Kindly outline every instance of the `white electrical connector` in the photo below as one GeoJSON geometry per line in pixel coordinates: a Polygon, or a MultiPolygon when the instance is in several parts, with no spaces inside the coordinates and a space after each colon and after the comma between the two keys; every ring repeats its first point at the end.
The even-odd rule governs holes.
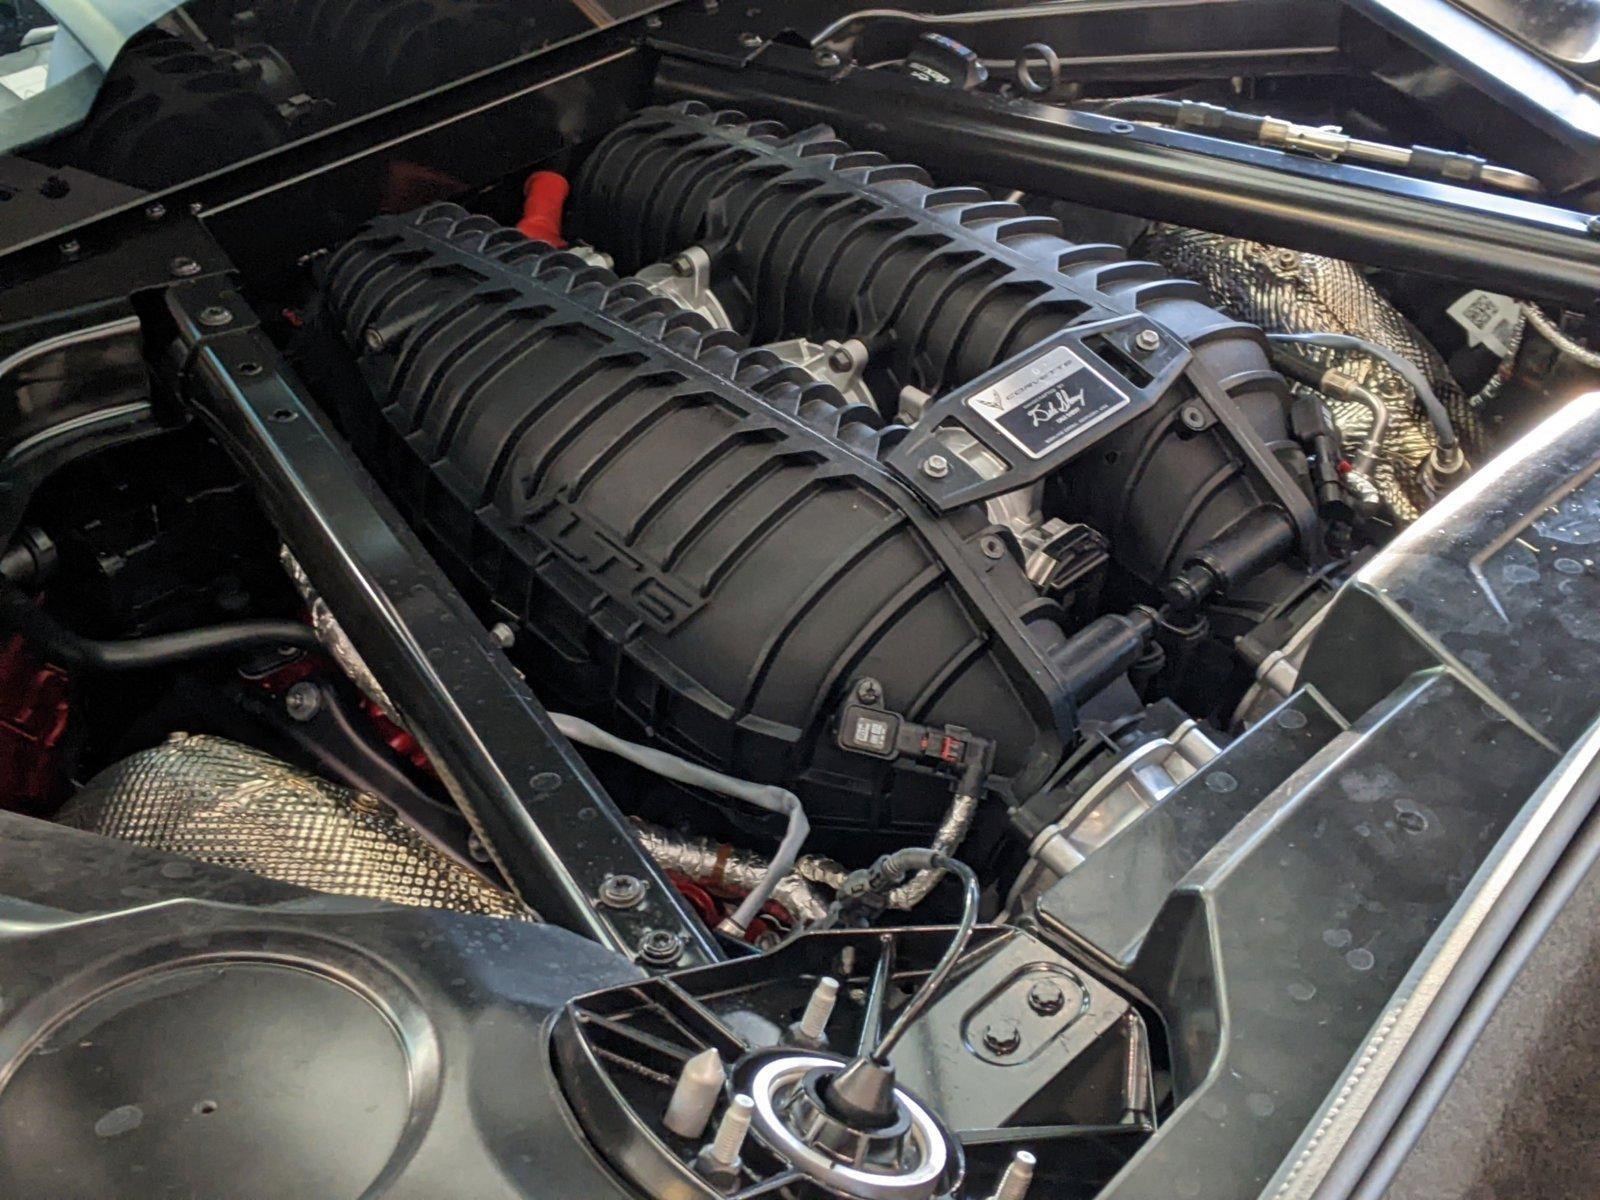
{"type": "Polygon", "coordinates": [[[812,992],[798,1026],[798,1032],[803,1038],[815,1043],[823,1042],[826,1032],[826,1028],[836,1004],[840,984],[832,977],[824,976],[818,982],[812,992]]]}
{"type": "Polygon", "coordinates": [[[703,1134],[722,1091],[725,1079],[724,1066],[719,1052],[711,1047],[689,1059],[683,1066],[666,1110],[663,1123],[670,1131],[684,1138],[697,1139],[703,1134]]]}
{"type": "Polygon", "coordinates": [[[1024,1200],[1030,1187],[1037,1159],[1030,1151],[1018,1150],[1008,1165],[991,1200],[1024,1200]]]}

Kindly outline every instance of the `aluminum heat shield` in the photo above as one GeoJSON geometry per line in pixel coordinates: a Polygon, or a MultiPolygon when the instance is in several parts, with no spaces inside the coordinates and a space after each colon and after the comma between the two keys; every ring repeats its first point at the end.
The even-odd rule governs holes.
{"type": "Polygon", "coordinates": [[[64,824],[211,863],[231,867],[312,890],[511,919],[533,919],[533,914],[513,897],[439,851],[381,800],[309,775],[266,754],[218,737],[176,734],[159,746],[135,754],[96,775],[64,808],[59,819],[64,824]]]}

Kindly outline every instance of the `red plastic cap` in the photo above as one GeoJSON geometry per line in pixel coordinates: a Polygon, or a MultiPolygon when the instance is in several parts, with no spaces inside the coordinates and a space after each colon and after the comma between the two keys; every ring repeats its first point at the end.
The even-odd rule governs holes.
{"type": "Polygon", "coordinates": [[[560,249],[566,245],[561,233],[563,209],[570,189],[567,179],[557,172],[540,171],[531,175],[524,184],[525,200],[523,216],[516,227],[529,239],[546,243],[560,249]]]}

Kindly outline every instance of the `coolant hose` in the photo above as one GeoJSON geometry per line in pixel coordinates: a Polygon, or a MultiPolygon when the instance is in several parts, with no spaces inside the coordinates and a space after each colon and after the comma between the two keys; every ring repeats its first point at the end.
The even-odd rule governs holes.
{"type": "Polygon", "coordinates": [[[306,650],[321,649],[313,629],[292,620],[264,619],[234,622],[171,633],[118,641],[96,641],[79,636],[42,611],[28,597],[10,587],[0,586],[0,629],[20,635],[47,660],[63,668],[111,671],[135,670],[169,666],[224,653],[272,647],[290,647],[306,650]]]}
{"type": "Polygon", "coordinates": [[[666,779],[744,801],[787,817],[788,825],[763,879],[753,888],[725,923],[725,931],[741,937],[772,895],[781,880],[790,872],[809,833],[809,823],[797,795],[780,787],[741,780],[664,751],[623,740],[589,722],[568,714],[551,712],[550,716],[557,729],[571,741],[614,755],[666,779]]]}

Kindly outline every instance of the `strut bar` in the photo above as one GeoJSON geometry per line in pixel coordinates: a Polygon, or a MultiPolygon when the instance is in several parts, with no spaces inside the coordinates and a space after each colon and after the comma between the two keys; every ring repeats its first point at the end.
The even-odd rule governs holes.
{"type": "Polygon", "coordinates": [[[1397,270],[1412,270],[1590,310],[1600,296],[1600,238],[1585,214],[1533,201],[1430,181],[1036,103],[925,84],[893,71],[819,67],[812,54],[778,42],[720,57],[673,44],[668,21],[656,83],[664,99],[695,99],[800,126],[826,122],[854,144],[929,166],[952,160],[959,181],[1022,189],[1135,215],[1232,234],[1397,270]]]}
{"type": "Polygon", "coordinates": [[[484,628],[361,466],[329,429],[248,308],[221,276],[167,288],[165,299],[184,359],[179,391],[234,458],[289,547],[395,705],[513,890],[545,919],[581,933],[653,970],[699,965],[722,958],[707,932],[640,846],[627,822],[484,628]],[[643,899],[628,909],[605,908],[597,900],[606,877],[626,874],[645,882],[643,899]]]}

